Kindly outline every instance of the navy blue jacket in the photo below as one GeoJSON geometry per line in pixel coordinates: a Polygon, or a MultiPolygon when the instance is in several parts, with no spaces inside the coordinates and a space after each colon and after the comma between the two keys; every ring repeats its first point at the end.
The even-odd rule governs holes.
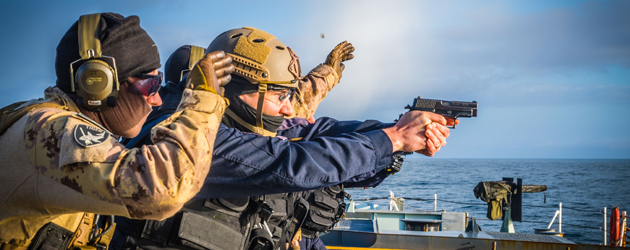
{"type": "MultiPolygon", "coordinates": [[[[244,132],[221,124],[218,130],[213,153],[212,165],[201,190],[196,197],[202,199],[239,197],[313,190],[345,182],[347,187],[358,186],[364,187],[377,185],[390,174],[385,171],[392,160],[392,144],[389,138],[381,129],[393,125],[372,121],[340,121],[330,118],[320,118],[312,125],[304,119],[294,118],[285,121],[278,131],[278,137],[265,137],[257,134],[244,132]],[[286,138],[299,139],[299,141],[291,141],[286,138]]],[[[181,92],[177,93],[179,89],[170,86],[164,105],[152,113],[139,136],[125,143],[130,147],[146,144],[152,144],[149,137],[151,128],[174,112],[179,102],[170,98],[181,98],[181,92]]]]}
{"type": "MultiPolygon", "coordinates": [[[[221,198],[293,192],[317,189],[341,183],[347,183],[347,186],[352,186],[352,182],[364,181],[385,170],[392,160],[392,143],[386,134],[381,129],[385,124],[374,121],[359,122],[355,121],[340,122],[330,118],[322,118],[310,125],[301,125],[278,131],[278,137],[265,137],[251,133],[246,133],[221,125],[216,138],[211,169],[197,198],[221,198]],[[293,142],[285,138],[301,138],[301,140],[293,142]]],[[[370,183],[380,183],[381,179],[374,179],[370,183]]]]}

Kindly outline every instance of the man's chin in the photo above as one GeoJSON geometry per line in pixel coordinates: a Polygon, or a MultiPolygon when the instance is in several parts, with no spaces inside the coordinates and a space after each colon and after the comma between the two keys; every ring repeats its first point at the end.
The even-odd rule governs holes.
{"type": "Polygon", "coordinates": [[[117,133],[121,136],[127,138],[132,138],[136,137],[140,133],[141,129],[132,129],[134,130],[129,130],[121,133],[117,133]]]}
{"type": "Polygon", "coordinates": [[[148,112],[135,126],[125,131],[118,131],[118,133],[113,133],[119,135],[126,138],[133,138],[139,135],[146,120],[149,114],[148,112]]]}

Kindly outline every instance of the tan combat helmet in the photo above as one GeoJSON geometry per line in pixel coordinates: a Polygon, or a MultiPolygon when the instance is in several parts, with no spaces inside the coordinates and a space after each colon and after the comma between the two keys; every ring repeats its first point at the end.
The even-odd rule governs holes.
{"type": "MultiPolygon", "coordinates": [[[[234,74],[244,77],[252,83],[258,85],[259,97],[257,107],[256,127],[251,131],[264,135],[272,133],[263,129],[262,116],[262,112],[264,96],[269,85],[274,85],[287,88],[298,88],[298,82],[300,78],[300,67],[298,58],[292,50],[281,42],[274,36],[264,31],[254,28],[248,27],[244,27],[226,31],[214,39],[206,50],[206,53],[221,50],[232,56],[234,67],[234,74]]],[[[232,117],[234,113],[225,112],[238,122],[238,117],[232,117]]],[[[240,124],[246,126],[248,124],[240,124]]]]}

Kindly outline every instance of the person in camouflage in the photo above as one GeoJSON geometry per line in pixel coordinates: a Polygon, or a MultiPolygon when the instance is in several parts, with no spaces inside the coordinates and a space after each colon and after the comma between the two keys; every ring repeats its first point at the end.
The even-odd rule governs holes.
{"type": "MultiPolygon", "coordinates": [[[[287,198],[284,194],[268,196],[268,194],[310,190],[345,182],[354,183],[365,181],[380,182],[390,163],[394,152],[427,150],[432,155],[444,143],[449,131],[444,126],[446,122],[441,116],[424,112],[411,112],[404,116],[398,124],[385,124],[375,121],[358,122],[352,121],[339,122],[329,118],[323,118],[311,123],[299,118],[284,119],[293,115],[294,102],[289,102],[292,90],[306,84],[319,91],[304,91],[312,94],[300,104],[307,108],[310,100],[316,104],[304,114],[312,116],[318,103],[339,80],[332,74],[343,67],[339,58],[351,59],[352,44],[343,43],[334,50],[326,61],[334,62],[318,67],[328,72],[317,76],[313,75],[301,78],[297,56],[287,47],[270,34],[254,28],[228,30],[215,39],[205,52],[212,51],[224,45],[221,40],[229,40],[232,45],[241,43],[240,59],[232,54],[235,66],[233,81],[226,85],[226,96],[230,101],[231,115],[227,110],[218,132],[211,171],[208,175],[201,192],[174,218],[163,221],[149,221],[131,225],[132,236],[126,239],[125,248],[160,249],[240,249],[252,245],[243,243],[245,239],[262,236],[247,230],[267,228],[261,234],[273,236],[276,246],[285,249],[286,245],[277,239],[287,240],[285,217],[294,211],[284,206],[295,204],[281,201],[287,198]],[[261,227],[260,216],[242,221],[252,203],[254,208],[259,207],[258,202],[273,207],[269,226],[261,227]],[[268,47],[272,51],[262,48],[260,54],[247,51],[248,47],[268,47]],[[268,78],[255,81],[245,78],[253,71],[259,77],[268,78]],[[264,100],[262,108],[256,104],[256,100],[264,100]],[[263,199],[245,196],[265,195],[263,199]],[[275,86],[260,87],[259,83],[275,86]]],[[[173,99],[171,104],[166,103],[160,108],[164,113],[155,116],[168,115],[168,107],[177,102],[173,99]]]]}
{"type": "Polygon", "coordinates": [[[355,49],[351,43],[343,41],[334,48],[327,57],[324,63],[319,65],[313,69],[305,76],[300,79],[298,88],[295,97],[291,101],[294,111],[294,115],[286,118],[296,117],[306,119],[311,123],[315,122],[314,114],[320,104],[327,95],[340,81],[345,66],[343,62],[354,58],[353,53],[355,49]]]}
{"type": "Polygon", "coordinates": [[[140,26],[138,16],[125,17],[114,13],[103,13],[96,17],[96,34],[104,55],[115,58],[117,76],[120,81],[116,105],[106,110],[96,111],[87,109],[71,85],[70,64],[79,58],[79,22],[74,23],[58,44],[56,62],[58,84],[45,90],[45,99],[18,103],[3,109],[0,159],[3,163],[0,167],[0,201],[0,249],[65,249],[101,243],[108,244],[90,232],[93,214],[119,215],[132,218],[160,220],[171,216],[198,192],[210,168],[214,142],[219,123],[227,104],[222,96],[222,86],[228,82],[233,68],[230,57],[221,52],[210,53],[204,57],[192,72],[178,108],[174,114],[154,128],[152,134],[155,145],[129,149],[117,142],[118,136],[135,136],[154,105],[161,105],[160,95],[156,93],[161,80],[156,68],[160,67],[158,51],[153,41],[140,26]],[[14,123],[6,124],[7,119],[14,123]]]}

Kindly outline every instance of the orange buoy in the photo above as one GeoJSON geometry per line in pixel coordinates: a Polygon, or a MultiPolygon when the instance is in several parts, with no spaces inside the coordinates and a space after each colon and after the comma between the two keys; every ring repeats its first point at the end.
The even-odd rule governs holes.
{"type": "Polygon", "coordinates": [[[615,207],[612,211],[610,221],[609,237],[610,241],[610,245],[617,245],[619,242],[620,237],[619,236],[620,222],[619,217],[619,207],[615,207]]]}

